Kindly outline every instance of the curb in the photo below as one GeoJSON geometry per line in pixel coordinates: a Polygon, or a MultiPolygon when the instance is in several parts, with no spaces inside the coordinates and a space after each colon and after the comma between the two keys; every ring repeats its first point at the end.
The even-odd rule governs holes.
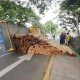
{"type": "Polygon", "coordinates": [[[50,79],[50,75],[52,67],[55,57],[56,56],[52,55],[47,68],[46,71],[45,76],[44,74],[43,80],[49,80],[50,79]]]}

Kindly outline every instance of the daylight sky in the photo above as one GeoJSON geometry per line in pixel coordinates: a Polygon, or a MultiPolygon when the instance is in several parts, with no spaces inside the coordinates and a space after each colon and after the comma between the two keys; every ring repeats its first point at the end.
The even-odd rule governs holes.
{"type": "Polygon", "coordinates": [[[52,20],[54,23],[58,23],[58,17],[59,13],[60,9],[59,11],[60,5],[59,4],[61,3],[57,3],[55,2],[60,0],[55,0],[51,3],[53,4],[48,8],[50,9],[46,11],[45,10],[44,15],[42,15],[38,14],[38,13],[37,9],[36,12],[41,18],[40,22],[43,24],[47,22],[48,20],[52,20]]]}
{"type": "Polygon", "coordinates": [[[42,16],[42,18],[40,22],[44,24],[46,22],[49,20],[51,20],[55,23],[58,23],[58,17],[60,9],[59,11],[59,9],[60,7],[58,3],[56,4],[54,0],[51,6],[48,11],[45,12],[45,16],[42,16]]]}
{"type": "MultiPolygon", "coordinates": [[[[60,8],[59,3],[58,1],[62,1],[63,0],[53,0],[52,5],[50,6],[48,11],[45,11],[44,15],[39,14],[39,11],[34,7],[33,9],[36,13],[38,15],[41,17],[40,22],[43,24],[47,22],[49,20],[53,20],[54,23],[58,23],[58,19],[57,18],[59,17],[57,17],[59,13],[59,6],[60,8]]],[[[30,0],[22,0],[20,1],[24,1],[28,2],[30,0]]],[[[32,7],[33,7],[33,6],[32,5],[32,7]]]]}

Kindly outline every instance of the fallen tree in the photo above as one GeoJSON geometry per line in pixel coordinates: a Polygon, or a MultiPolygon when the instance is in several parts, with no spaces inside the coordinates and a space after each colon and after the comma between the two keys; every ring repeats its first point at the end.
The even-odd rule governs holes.
{"type": "Polygon", "coordinates": [[[16,47],[14,47],[18,49],[16,50],[22,54],[32,53],[33,54],[40,54],[51,55],[59,52],[61,51],[56,48],[52,46],[48,43],[47,42],[37,38],[38,37],[34,37],[33,35],[25,34],[27,35],[19,36],[14,35],[13,38],[14,42],[16,47]]]}
{"type": "Polygon", "coordinates": [[[15,48],[19,53],[24,54],[30,53],[33,54],[38,54],[51,55],[59,55],[57,54],[62,55],[68,54],[67,53],[67,52],[54,46],[53,46],[49,43],[48,42],[33,36],[34,35],[27,34],[25,35],[20,36],[22,35],[16,35],[18,36],[14,35],[13,38],[13,39],[15,46],[15,48]]]}

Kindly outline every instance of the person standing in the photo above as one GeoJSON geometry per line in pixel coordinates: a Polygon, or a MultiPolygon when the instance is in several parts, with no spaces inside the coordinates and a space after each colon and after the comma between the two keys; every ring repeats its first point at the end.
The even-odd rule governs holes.
{"type": "Polygon", "coordinates": [[[70,43],[70,39],[71,37],[69,33],[67,33],[66,38],[66,44],[69,45],[70,43]]]}
{"type": "Polygon", "coordinates": [[[66,37],[65,33],[62,32],[60,36],[60,44],[64,44],[65,42],[66,37]]]}

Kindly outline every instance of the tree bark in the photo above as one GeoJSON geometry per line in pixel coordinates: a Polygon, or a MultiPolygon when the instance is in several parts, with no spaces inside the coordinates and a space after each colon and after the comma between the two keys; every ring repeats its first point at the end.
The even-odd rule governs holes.
{"type": "Polygon", "coordinates": [[[76,15],[76,22],[77,34],[79,37],[79,26],[78,19],[78,15],[76,15]]]}
{"type": "Polygon", "coordinates": [[[78,15],[76,13],[76,22],[77,34],[75,47],[77,48],[78,41],[79,33],[79,24],[78,19],[78,15]]]}

